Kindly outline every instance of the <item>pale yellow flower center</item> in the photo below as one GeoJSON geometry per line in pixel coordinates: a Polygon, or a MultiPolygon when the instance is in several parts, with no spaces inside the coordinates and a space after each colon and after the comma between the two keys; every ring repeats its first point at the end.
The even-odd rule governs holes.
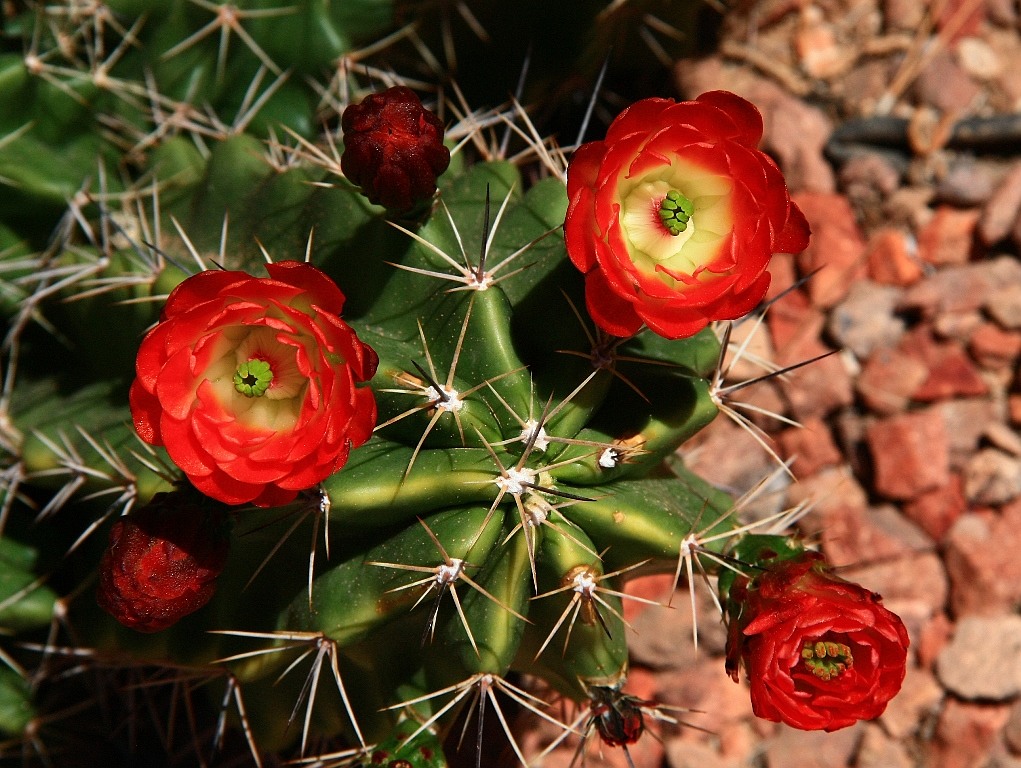
{"type": "Polygon", "coordinates": [[[618,188],[621,201],[620,220],[632,261],[640,271],[670,284],[677,282],[655,268],[659,264],[672,272],[708,278],[709,274],[698,274],[717,257],[720,248],[733,226],[730,198],[733,184],[731,180],[691,163],[676,160],[671,164],[635,180],[623,179],[618,188]],[[693,203],[694,212],[683,231],[673,235],[664,224],[660,214],[660,207],[665,197],[674,189],[693,203]]]}
{"type": "Polygon", "coordinates": [[[264,430],[289,431],[297,423],[304,394],[307,387],[307,378],[300,373],[296,361],[296,348],[277,340],[278,331],[264,327],[238,327],[223,330],[221,339],[222,353],[205,372],[204,377],[212,384],[219,399],[241,424],[264,430]],[[247,396],[237,389],[235,375],[242,365],[253,360],[263,361],[269,365],[272,377],[270,384],[259,397],[247,396]]]}

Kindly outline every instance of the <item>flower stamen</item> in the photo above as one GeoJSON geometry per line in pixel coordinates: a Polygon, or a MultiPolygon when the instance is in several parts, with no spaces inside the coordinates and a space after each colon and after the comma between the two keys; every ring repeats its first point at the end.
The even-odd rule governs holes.
{"type": "Polygon", "coordinates": [[[660,219],[663,225],[672,236],[681,235],[687,228],[689,222],[694,213],[695,209],[693,202],[677,190],[671,189],[661,202],[658,211],[660,219]]]}
{"type": "Polygon", "coordinates": [[[236,371],[233,378],[234,387],[237,392],[249,398],[262,396],[268,389],[274,378],[273,372],[269,363],[263,360],[253,358],[241,364],[236,371]]]}
{"type": "Polygon", "coordinates": [[[853,666],[853,658],[850,648],[845,644],[822,640],[813,642],[806,642],[801,651],[801,657],[805,665],[812,674],[824,681],[828,681],[838,677],[853,666]]]}

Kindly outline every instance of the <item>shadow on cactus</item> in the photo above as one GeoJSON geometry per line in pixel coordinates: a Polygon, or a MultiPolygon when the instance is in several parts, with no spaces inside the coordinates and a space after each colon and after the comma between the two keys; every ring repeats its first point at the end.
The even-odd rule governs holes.
{"type": "Polygon", "coordinates": [[[783,576],[809,558],[792,528],[803,507],[745,525],[738,503],[686,470],[675,451],[721,412],[736,414],[723,378],[735,353],[728,329],[764,299],[771,254],[805,248],[809,231],[773,162],[756,149],[762,123],[751,103],[719,91],[690,102],[641,99],[614,121],[604,139],[565,151],[541,137],[520,105],[482,114],[441,102],[436,109],[464,116],[447,126],[405,84],[387,89],[350,41],[380,33],[368,15],[333,13],[314,3],[246,8],[195,1],[161,3],[139,18],[133,4],[38,6],[9,20],[28,52],[4,54],[0,87],[27,112],[2,116],[0,249],[7,334],[0,432],[5,459],[0,530],[0,751],[31,764],[116,764],[121,758],[158,766],[247,760],[258,765],[440,767],[458,750],[480,766],[489,740],[502,733],[522,766],[542,757],[521,747],[513,714],[526,709],[560,733],[547,750],[572,740],[628,751],[651,722],[677,724],[669,708],[628,694],[627,580],[658,572],[710,593],[731,633],[731,672],[743,660],[757,713],[802,727],[834,729],[880,713],[902,679],[907,643],[902,624],[871,593],[840,583],[840,598],[859,623],[813,620],[794,651],[767,638],[789,601],[815,599],[823,587],[783,576]],[[319,30],[301,67],[287,68],[274,29],[295,35],[307,27],[319,30]],[[798,717],[844,690],[858,697],[830,718],[798,717]],[[313,76],[340,56],[342,73],[324,84],[313,76]],[[580,715],[568,723],[549,697],[573,703],[580,715]],[[110,753],[82,749],[97,738],[110,753]],[[871,632],[866,610],[885,622],[871,632]]]}

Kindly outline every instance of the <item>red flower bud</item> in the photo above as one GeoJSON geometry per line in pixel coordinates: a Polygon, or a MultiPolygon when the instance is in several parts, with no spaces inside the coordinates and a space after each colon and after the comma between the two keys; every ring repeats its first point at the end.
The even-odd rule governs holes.
{"type": "Polygon", "coordinates": [[[396,211],[407,211],[416,203],[432,196],[436,189],[436,178],[448,168],[450,152],[443,144],[443,124],[437,116],[423,107],[417,95],[408,87],[398,86],[367,97],[359,104],[350,106],[343,112],[342,123],[345,147],[341,159],[341,168],[348,179],[359,186],[370,201],[396,211]]]}
{"type": "Polygon", "coordinates": [[[731,590],[731,623],[727,646],[728,669],[737,680],[737,660],[743,661],[747,669],[753,711],[759,717],[805,730],[835,730],[879,716],[900,688],[905,675],[909,639],[901,619],[881,605],[880,595],[830,574],[817,553],[806,553],[801,558],[781,563],[750,581],[739,579],[731,590]]]}
{"type": "Polygon", "coordinates": [[[228,549],[222,513],[190,500],[184,492],[158,493],[147,506],[117,521],[111,529],[109,543],[100,563],[100,580],[97,597],[99,605],[123,625],[141,632],[156,632],[168,628],[180,619],[204,606],[215,593],[215,580],[225,565],[228,549]]]}

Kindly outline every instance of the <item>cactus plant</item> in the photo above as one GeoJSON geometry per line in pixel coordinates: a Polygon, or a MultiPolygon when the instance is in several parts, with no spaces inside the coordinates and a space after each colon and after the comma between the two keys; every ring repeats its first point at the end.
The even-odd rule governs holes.
{"type": "MultiPolygon", "coordinates": [[[[713,265],[692,266],[694,290],[657,303],[648,270],[625,292],[607,299],[603,210],[584,191],[621,129],[577,151],[578,163],[538,133],[522,106],[473,113],[452,97],[421,96],[446,118],[446,148],[438,144],[443,125],[406,86],[393,89],[400,117],[364,115],[391,96],[364,96],[403,80],[372,63],[390,40],[418,38],[414,26],[393,32],[392,19],[409,11],[386,0],[232,4],[193,0],[69,2],[9,7],[0,64],[0,261],[6,336],[0,430],[5,462],[0,536],[0,748],[33,763],[89,764],[74,738],[129,729],[134,738],[110,739],[108,765],[129,749],[153,766],[184,750],[201,763],[240,744],[258,765],[274,754],[322,765],[443,766],[453,724],[494,716],[526,765],[503,709],[509,700],[562,727],[565,738],[591,734],[626,750],[658,707],[625,694],[628,660],[623,584],[638,574],[663,572],[720,590],[724,616],[741,628],[735,596],[754,592],[756,573],[803,554],[796,537],[756,548],[757,537],[782,531],[794,514],[749,527],[730,498],[689,472],[673,452],[726,407],[721,370],[729,343],[719,319],[737,319],[763,298],[769,252],[800,247],[807,231],[775,168],[755,149],[754,109],[727,95],[707,96],[696,108],[712,110],[733,164],[761,171],[726,215],[705,213],[727,193],[703,170],[672,196],[671,246],[637,241],[675,277],[680,242],[704,243],[709,221],[734,229],[722,289],[713,288],[713,265]],[[565,724],[519,680],[524,671],[581,708],[576,724],[565,724]],[[343,155],[347,130],[359,131],[357,154],[343,155]]],[[[633,200],[680,181],[669,175],[628,192],[633,200]]]]}

